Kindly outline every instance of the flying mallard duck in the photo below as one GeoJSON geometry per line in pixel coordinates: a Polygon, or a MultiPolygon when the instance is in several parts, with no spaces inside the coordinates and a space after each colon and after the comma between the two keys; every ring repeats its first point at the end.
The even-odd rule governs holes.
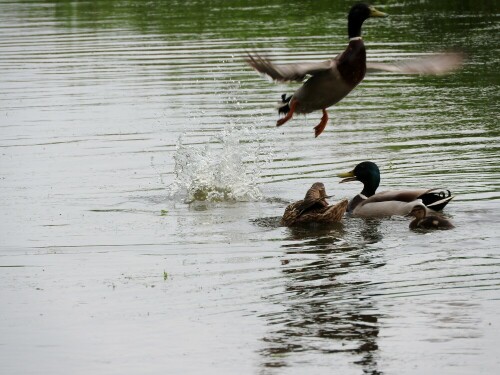
{"type": "Polygon", "coordinates": [[[454,225],[448,220],[442,217],[432,215],[428,217],[426,208],[423,204],[417,203],[413,208],[407,216],[413,216],[415,219],[410,223],[409,228],[412,229],[453,229],[454,225]]]}
{"type": "Polygon", "coordinates": [[[328,121],[328,114],[326,109],[340,101],[354,89],[363,79],[367,70],[372,71],[385,71],[412,74],[443,74],[459,67],[463,59],[461,54],[453,53],[440,54],[430,58],[395,64],[388,64],[378,63],[366,65],[366,51],[361,35],[361,27],[364,21],[371,17],[386,17],[387,15],[364,3],[357,3],[351,9],[348,16],[348,29],[349,43],[345,51],[334,58],[319,63],[302,63],[275,65],[268,59],[257,54],[248,54],[247,63],[257,71],[268,76],[274,80],[282,82],[293,81],[302,82],[307,75],[311,77],[291,96],[282,95],[282,103],[278,112],[286,116],[277,121],[277,126],[281,126],[292,118],[294,113],[305,114],[322,109],[323,115],[320,122],[315,128],[315,137],[320,136],[328,121]]]}
{"type": "Polygon", "coordinates": [[[349,201],[345,199],[334,205],[329,205],[326,199],[332,197],[326,195],[325,187],[323,183],[318,182],[313,184],[306,194],[304,199],[291,204],[287,207],[281,220],[281,225],[288,226],[292,226],[304,224],[327,224],[337,222],[341,220],[346,210],[349,201]]]}
{"type": "Polygon", "coordinates": [[[366,161],[357,165],[352,171],[338,174],[337,177],[345,178],[340,183],[355,181],[359,181],[363,183],[363,190],[349,202],[348,212],[355,216],[372,217],[379,217],[397,215],[403,216],[409,213],[417,203],[421,203],[429,209],[437,211],[442,210],[454,196],[452,196],[449,190],[433,189],[399,190],[375,193],[380,183],[380,172],[378,166],[372,162],[366,161]]]}

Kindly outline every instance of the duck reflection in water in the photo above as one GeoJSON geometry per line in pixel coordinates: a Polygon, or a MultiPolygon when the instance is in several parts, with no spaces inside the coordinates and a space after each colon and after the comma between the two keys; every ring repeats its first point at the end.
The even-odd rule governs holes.
{"type": "Polygon", "coordinates": [[[376,218],[364,218],[359,220],[362,221],[360,233],[361,238],[365,244],[375,244],[383,240],[383,235],[380,230],[380,226],[383,220],[376,218]]]}
{"type": "Polygon", "coordinates": [[[370,270],[384,265],[383,261],[372,253],[378,250],[370,250],[361,244],[357,246],[349,243],[378,241],[380,235],[377,229],[378,222],[359,220],[364,222],[362,232],[357,232],[356,237],[361,233],[362,239],[351,239],[348,229],[349,224],[338,223],[335,227],[312,232],[303,228],[289,228],[291,243],[282,246],[285,251],[285,260],[281,262],[282,272],[285,278],[284,291],[266,297],[270,302],[278,307],[278,311],[263,316],[268,322],[270,330],[263,338],[265,346],[261,351],[264,367],[280,367],[290,365],[296,358],[293,353],[316,352],[327,361],[340,363],[341,358],[345,360],[345,366],[349,366],[353,363],[360,366],[364,373],[378,374],[377,354],[378,348],[377,340],[379,333],[379,314],[375,303],[369,293],[371,283],[368,277],[370,270]],[[332,357],[324,356],[331,353],[332,357]]]}

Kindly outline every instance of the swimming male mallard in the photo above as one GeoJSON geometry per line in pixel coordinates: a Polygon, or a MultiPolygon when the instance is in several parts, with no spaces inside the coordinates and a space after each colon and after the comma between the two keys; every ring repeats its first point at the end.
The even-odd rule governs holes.
{"type": "Polygon", "coordinates": [[[372,17],[386,17],[387,15],[364,3],[358,3],[353,6],[348,15],[348,31],[349,43],[345,51],[334,58],[319,63],[300,63],[276,65],[268,59],[257,54],[248,54],[247,63],[257,71],[268,76],[274,80],[282,82],[293,81],[302,82],[306,76],[311,76],[294,94],[288,97],[283,93],[282,102],[278,112],[286,116],[277,121],[277,126],[281,126],[292,118],[294,113],[305,114],[318,110],[322,110],[323,115],[320,122],[315,128],[315,137],[320,136],[328,121],[328,114],[326,109],[340,101],[354,89],[363,79],[367,70],[372,71],[386,71],[411,74],[442,74],[459,67],[462,61],[462,55],[450,53],[437,55],[431,58],[418,60],[399,64],[386,64],[382,63],[366,64],[366,51],[361,35],[361,28],[364,21],[372,17]]]}
{"type": "Polygon", "coordinates": [[[329,205],[326,199],[331,197],[326,195],[325,187],[323,183],[318,182],[313,184],[306,194],[304,199],[291,204],[287,207],[281,220],[281,225],[288,226],[292,226],[304,224],[327,224],[337,222],[341,220],[346,210],[349,201],[345,199],[334,205],[329,205]]]}
{"type": "Polygon", "coordinates": [[[363,183],[363,190],[349,202],[348,212],[355,216],[372,217],[379,217],[397,215],[403,216],[409,213],[417,203],[422,203],[429,209],[437,211],[442,210],[454,196],[452,196],[449,190],[433,189],[399,190],[375,193],[380,183],[380,171],[378,167],[374,162],[366,161],[357,165],[352,171],[338,174],[338,177],[344,178],[341,183],[353,181],[359,181],[363,183]]]}
{"type": "Polygon", "coordinates": [[[410,222],[409,229],[453,229],[454,225],[448,220],[442,217],[433,215],[428,216],[426,208],[424,205],[419,203],[420,204],[416,204],[407,216],[413,216],[415,219],[410,222]]]}

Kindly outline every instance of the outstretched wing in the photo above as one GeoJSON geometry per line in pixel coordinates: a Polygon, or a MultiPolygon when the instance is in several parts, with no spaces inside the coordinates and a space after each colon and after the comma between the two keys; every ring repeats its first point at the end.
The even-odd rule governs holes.
{"type": "Polygon", "coordinates": [[[461,53],[442,53],[423,58],[398,62],[393,64],[379,63],[367,63],[367,71],[370,72],[384,71],[407,74],[418,74],[439,75],[448,73],[458,69],[463,65],[464,59],[464,55],[461,53]]]}
{"type": "Polygon", "coordinates": [[[314,75],[330,69],[335,66],[336,62],[332,59],[323,62],[315,63],[305,63],[283,64],[277,65],[267,58],[255,53],[253,54],[248,54],[246,61],[252,68],[259,72],[268,76],[274,80],[282,82],[293,81],[302,81],[306,75],[314,75]]]}

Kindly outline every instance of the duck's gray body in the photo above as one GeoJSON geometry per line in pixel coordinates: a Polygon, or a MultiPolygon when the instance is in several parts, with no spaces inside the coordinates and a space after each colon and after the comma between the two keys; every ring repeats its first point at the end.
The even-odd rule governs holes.
{"type": "Polygon", "coordinates": [[[292,99],[297,101],[296,113],[303,114],[309,113],[329,107],[337,103],[350,93],[354,87],[346,83],[342,78],[337,68],[337,62],[332,60],[331,69],[326,70],[310,78],[293,94],[292,99]]]}
{"type": "Polygon", "coordinates": [[[350,41],[345,51],[333,59],[323,63],[322,70],[316,70],[316,73],[310,78],[293,94],[292,99],[297,101],[296,113],[308,113],[327,108],[337,103],[350,93],[364,78],[366,71],[366,50],[362,39],[359,37],[350,41]]]}
{"type": "Polygon", "coordinates": [[[381,192],[367,198],[361,194],[356,195],[349,203],[348,212],[354,216],[363,217],[375,217],[402,216],[407,215],[415,205],[417,203],[422,203],[419,197],[429,191],[421,188],[416,190],[411,190],[389,191],[381,192]]]}

